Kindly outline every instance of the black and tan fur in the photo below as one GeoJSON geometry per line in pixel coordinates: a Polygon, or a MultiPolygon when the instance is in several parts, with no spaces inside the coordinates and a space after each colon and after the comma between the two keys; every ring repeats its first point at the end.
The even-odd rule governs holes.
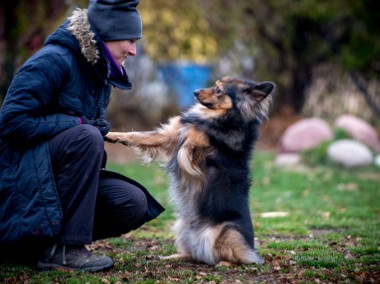
{"type": "Polygon", "coordinates": [[[108,142],[118,142],[134,148],[148,162],[159,157],[166,162],[166,169],[170,177],[170,185],[169,192],[171,201],[176,208],[177,218],[174,228],[178,253],[175,257],[194,260],[213,265],[223,262],[238,264],[255,263],[262,264],[263,260],[254,250],[254,234],[249,208],[250,171],[249,164],[262,120],[266,118],[271,100],[270,94],[276,85],[270,82],[259,83],[252,81],[228,77],[224,77],[209,88],[197,90],[194,93],[198,102],[181,116],[174,117],[166,124],[154,131],[140,132],[111,132],[105,137],[108,142]]]}

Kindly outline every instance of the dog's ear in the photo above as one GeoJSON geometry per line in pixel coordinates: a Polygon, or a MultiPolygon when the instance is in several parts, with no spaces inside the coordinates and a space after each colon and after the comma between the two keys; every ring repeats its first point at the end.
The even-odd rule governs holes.
{"type": "Polygon", "coordinates": [[[262,101],[264,99],[272,92],[276,85],[272,82],[267,81],[265,82],[259,83],[253,88],[252,93],[254,97],[254,99],[258,101],[262,101]]]}

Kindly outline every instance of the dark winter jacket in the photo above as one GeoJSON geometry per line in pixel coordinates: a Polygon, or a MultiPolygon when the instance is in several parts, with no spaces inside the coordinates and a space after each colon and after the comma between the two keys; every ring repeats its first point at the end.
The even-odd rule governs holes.
{"type": "Polygon", "coordinates": [[[87,117],[88,119],[105,118],[112,85],[122,89],[131,89],[131,85],[126,74],[115,79],[109,80],[109,64],[106,58],[101,41],[88,20],[86,10],[77,9],[67,21],[48,37],[44,47],[34,55],[20,68],[10,86],[0,113],[0,243],[14,243],[30,239],[56,236],[60,232],[62,215],[51,165],[48,144],[48,140],[60,132],[81,123],[78,117],[87,117]]]}

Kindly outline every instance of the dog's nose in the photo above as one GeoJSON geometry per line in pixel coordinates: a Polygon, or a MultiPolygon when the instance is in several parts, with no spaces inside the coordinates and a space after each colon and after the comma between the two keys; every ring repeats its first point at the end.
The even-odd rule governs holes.
{"type": "Polygon", "coordinates": [[[200,91],[200,89],[196,89],[194,92],[194,96],[198,97],[197,96],[199,95],[200,91]]]}

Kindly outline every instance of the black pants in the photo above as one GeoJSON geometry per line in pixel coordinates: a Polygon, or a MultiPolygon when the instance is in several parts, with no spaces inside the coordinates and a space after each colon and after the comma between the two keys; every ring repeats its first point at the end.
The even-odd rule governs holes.
{"type": "Polygon", "coordinates": [[[59,134],[50,140],[49,144],[52,164],[63,213],[63,227],[62,232],[57,241],[63,244],[81,245],[91,243],[93,240],[117,236],[139,227],[144,223],[147,209],[147,199],[142,190],[136,186],[123,180],[103,175],[100,169],[105,166],[105,155],[103,138],[97,128],[90,125],[78,125],[59,134]]]}

